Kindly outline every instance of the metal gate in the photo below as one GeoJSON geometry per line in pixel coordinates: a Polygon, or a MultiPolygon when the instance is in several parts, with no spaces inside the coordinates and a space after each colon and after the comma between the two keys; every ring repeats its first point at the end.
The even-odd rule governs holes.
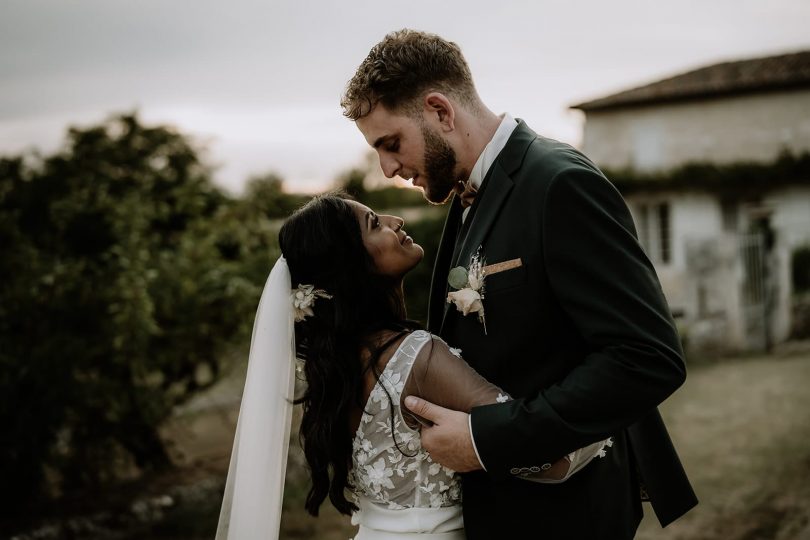
{"type": "Polygon", "coordinates": [[[745,336],[748,350],[770,350],[772,344],[771,331],[771,300],[769,259],[764,234],[760,232],[739,234],[739,249],[742,268],[741,295],[745,336]]]}

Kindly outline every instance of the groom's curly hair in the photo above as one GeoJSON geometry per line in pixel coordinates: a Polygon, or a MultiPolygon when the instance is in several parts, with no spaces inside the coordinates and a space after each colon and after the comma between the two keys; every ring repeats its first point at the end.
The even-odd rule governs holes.
{"type": "Polygon", "coordinates": [[[319,299],[312,307],[314,314],[295,324],[297,356],[302,359],[306,387],[304,394],[295,401],[304,405],[300,434],[312,481],[305,505],[309,514],[318,515],[319,507],[327,497],[340,513],[349,514],[357,507],[346,499],[345,490],[349,485],[348,473],[351,467],[353,434],[350,428],[352,411],[363,410],[363,384],[366,372],[372,371],[379,380],[380,371],[378,366],[380,354],[403,333],[416,329],[420,325],[406,319],[404,299],[398,280],[375,273],[373,260],[364,246],[359,222],[344,193],[335,193],[315,197],[286,220],[279,232],[279,244],[290,270],[292,285],[310,284],[331,294],[331,299],[319,299]],[[381,330],[393,331],[393,337],[381,344],[372,340],[381,330]],[[370,361],[365,365],[360,359],[365,351],[370,352],[370,361]]]}
{"type": "Polygon", "coordinates": [[[354,121],[369,114],[378,103],[382,103],[387,109],[413,116],[421,110],[419,99],[429,92],[436,91],[453,96],[472,108],[476,107],[478,99],[469,67],[458,45],[434,34],[407,29],[403,29],[387,34],[382,41],[373,47],[348,84],[341,100],[344,115],[354,121]]]}

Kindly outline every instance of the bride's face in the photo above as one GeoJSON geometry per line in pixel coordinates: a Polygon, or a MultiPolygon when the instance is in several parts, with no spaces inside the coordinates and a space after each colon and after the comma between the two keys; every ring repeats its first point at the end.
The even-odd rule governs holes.
{"type": "Polygon", "coordinates": [[[366,206],[354,201],[347,201],[353,208],[361,229],[364,246],[373,260],[377,273],[391,277],[400,278],[418,264],[424,256],[423,248],[415,243],[406,233],[403,228],[404,222],[403,218],[387,215],[379,215],[366,206]]]}

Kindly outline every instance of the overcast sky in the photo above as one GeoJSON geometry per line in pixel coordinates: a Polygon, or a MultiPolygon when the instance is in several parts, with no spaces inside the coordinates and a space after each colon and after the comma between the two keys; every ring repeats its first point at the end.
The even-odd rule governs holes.
{"type": "Polygon", "coordinates": [[[67,125],[97,123],[112,113],[138,109],[145,121],[173,124],[207,147],[207,161],[217,165],[216,180],[236,193],[250,175],[276,171],[285,178],[289,190],[317,190],[332,181],[339,172],[362,162],[367,147],[352,123],[341,116],[339,100],[345,84],[370,48],[389,31],[405,27],[435,32],[459,44],[469,62],[481,97],[492,110],[523,118],[536,132],[577,145],[580,141],[583,118],[570,105],[715,62],[810,49],[810,0],[515,1],[495,0],[376,2],[356,0],[327,1],[229,0],[2,0],[0,7],[0,155],[36,148],[51,153],[63,140],[67,125]]]}

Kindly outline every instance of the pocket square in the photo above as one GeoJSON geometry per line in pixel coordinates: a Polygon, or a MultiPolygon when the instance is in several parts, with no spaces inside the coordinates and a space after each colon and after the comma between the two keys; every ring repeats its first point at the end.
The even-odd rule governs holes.
{"type": "Polygon", "coordinates": [[[521,258],[517,258],[489,265],[488,265],[483,268],[483,272],[485,276],[496,274],[500,272],[517,268],[522,266],[522,262],[521,258]]]}

